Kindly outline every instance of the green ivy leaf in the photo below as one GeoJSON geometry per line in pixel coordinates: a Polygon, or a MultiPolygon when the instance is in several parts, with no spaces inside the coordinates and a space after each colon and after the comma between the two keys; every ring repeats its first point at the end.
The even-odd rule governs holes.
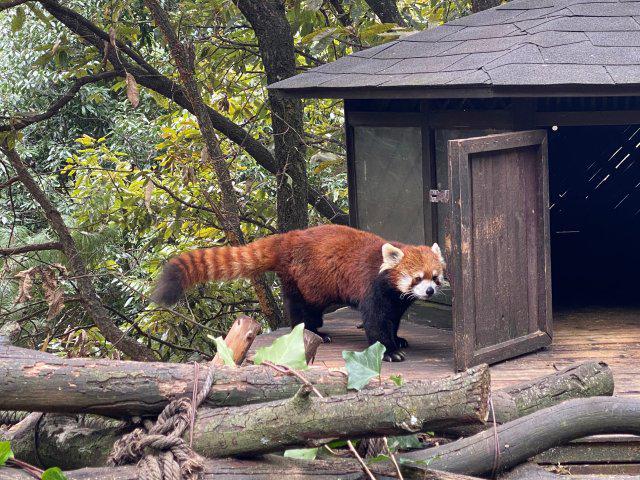
{"type": "Polygon", "coordinates": [[[382,360],[385,351],[385,347],[381,343],[377,342],[361,352],[343,351],[342,355],[346,363],[346,367],[348,374],[348,389],[361,390],[369,381],[372,378],[380,375],[382,360]]]}
{"type": "Polygon", "coordinates": [[[223,360],[225,365],[234,367],[237,366],[233,358],[233,352],[229,346],[226,343],[222,337],[218,337],[213,339],[216,345],[217,352],[223,360]]]}
{"type": "Polygon", "coordinates": [[[55,467],[47,469],[43,472],[42,476],[42,480],[67,480],[67,478],[63,473],[59,467],[55,467]]]}
{"type": "Polygon", "coordinates": [[[265,361],[269,361],[278,365],[283,365],[294,369],[303,370],[308,368],[306,361],[303,335],[304,329],[304,324],[299,324],[288,334],[278,338],[270,345],[257,350],[254,358],[254,362],[257,366],[265,361]]]}
{"type": "Polygon", "coordinates": [[[294,458],[298,459],[307,460],[315,460],[318,452],[319,448],[306,448],[302,449],[292,449],[284,451],[284,457],[294,458]]]}
{"type": "Polygon", "coordinates": [[[7,460],[13,458],[14,456],[10,446],[10,442],[8,441],[0,441],[0,466],[5,465],[7,460]]]}
{"type": "Polygon", "coordinates": [[[389,446],[393,451],[402,450],[412,450],[422,448],[424,446],[420,440],[417,434],[413,434],[409,435],[397,436],[387,438],[389,446]]]}
{"type": "Polygon", "coordinates": [[[395,375],[391,375],[389,378],[392,382],[398,386],[402,386],[404,382],[404,380],[401,374],[393,374],[395,375]]]}

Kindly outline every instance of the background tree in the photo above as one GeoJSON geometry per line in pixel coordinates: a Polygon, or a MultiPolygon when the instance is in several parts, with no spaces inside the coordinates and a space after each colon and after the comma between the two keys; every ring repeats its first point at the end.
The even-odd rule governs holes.
{"type": "Polygon", "coordinates": [[[140,345],[166,360],[212,355],[210,336],[222,333],[238,312],[253,314],[273,327],[280,324],[277,314],[269,313],[269,295],[278,296],[278,285],[272,274],[263,279],[257,295],[244,280],[199,287],[172,311],[147,304],[152,282],[165,259],[186,249],[245,241],[276,232],[329,221],[346,224],[347,195],[342,130],[342,102],[331,100],[298,101],[266,90],[266,84],[410,32],[409,28],[427,28],[467,13],[471,6],[448,1],[400,2],[386,5],[399,13],[390,23],[371,2],[328,0],[246,2],[183,0],[162,3],[167,25],[180,43],[193,83],[186,82],[167,36],[146,3],[94,0],[61,4],[53,0],[0,2],[0,111],[0,137],[11,144],[26,170],[16,171],[17,164],[0,154],[0,318],[19,326],[21,341],[31,346],[74,355],[135,355],[112,335],[123,331],[140,345]],[[70,236],[64,241],[20,176],[26,172],[59,215],[70,236]],[[96,308],[116,328],[115,332],[95,318],[96,308]],[[43,276],[55,275],[56,289],[48,291],[43,276]],[[71,237],[78,253],[61,248],[71,237]],[[61,301],[51,308],[51,292],[58,292],[61,301]],[[84,265],[85,274],[71,264],[79,258],[84,265]],[[100,302],[86,302],[91,288],[100,302]],[[24,274],[35,266],[46,275],[24,274]]]}

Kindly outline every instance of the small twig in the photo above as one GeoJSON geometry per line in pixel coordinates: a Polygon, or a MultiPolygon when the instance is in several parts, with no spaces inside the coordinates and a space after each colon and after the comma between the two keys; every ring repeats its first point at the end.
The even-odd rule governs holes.
{"type": "Polygon", "coordinates": [[[13,458],[6,460],[6,465],[15,466],[23,470],[33,477],[40,480],[44,471],[38,468],[23,461],[13,458]]]}
{"type": "MultiPolygon", "coordinates": [[[[300,373],[286,366],[280,365],[276,365],[268,361],[265,361],[261,364],[268,366],[281,373],[294,376],[300,380],[303,384],[307,386],[320,398],[324,398],[324,397],[315,386],[300,373]]],[[[347,440],[347,444],[350,450],[362,467],[362,468],[371,480],[376,480],[375,477],[359,454],[350,440],[347,440]]]]}
{"type": "Polygon", "coordinates": [[[391,450],[389,446],[387,437],[382,437],[385,448],[386,449],[389,456],[395,467],[397,473],[400,480],[404,480],[399,465],[398,466],[397,460],[394,454],[391,450]]]}

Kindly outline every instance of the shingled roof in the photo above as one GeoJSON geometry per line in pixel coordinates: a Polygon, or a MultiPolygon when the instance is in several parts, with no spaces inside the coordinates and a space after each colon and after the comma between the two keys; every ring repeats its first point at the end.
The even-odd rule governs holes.
{"type": "Polygon", "coordinates": [[[549,91],[586,94],[597,92],[640,94],[640,1],[608,0],[516,0],[497,7],[369,49],[361,51],[269,86],[297,96],[348,98],[415,96],[435,97],[468,95],[542,94],[549,91]]]}

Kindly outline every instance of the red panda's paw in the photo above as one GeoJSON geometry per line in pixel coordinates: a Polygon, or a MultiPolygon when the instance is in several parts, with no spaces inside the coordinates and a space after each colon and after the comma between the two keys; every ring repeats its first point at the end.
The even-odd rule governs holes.
{"type": "Polygon", "coordinates": [[[383,361],[390,362],[400,362],[405,360],[405,356],[404,352],[398,350],[398,351],[391,353],[386,353],[383,357],[383,361]]]}
{"type": "Polygon", "coordinates": [[[400,337],[396,337],[396,343],[400,349],[409,347],[409,345],[408,341],[404,338],[400,337]]]}
{"type": "Polygon", "coordinates": [[[330,335],[320,332],[316,331],[315,333],[322,338],[323,343],[331,343],[332,341],[330,335]]]}

